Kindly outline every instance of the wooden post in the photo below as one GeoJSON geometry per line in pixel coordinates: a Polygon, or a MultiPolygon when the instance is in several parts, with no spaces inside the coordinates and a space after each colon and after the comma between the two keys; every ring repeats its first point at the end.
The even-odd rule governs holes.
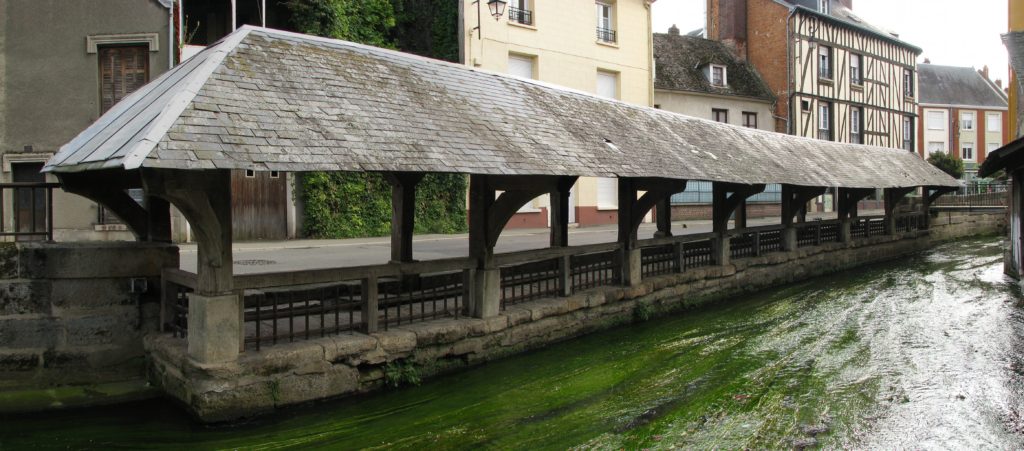
{"type": "MultiPolygon", "coordinates": [[[[713,226],[713,232],[716,234],[714,256],[717,265],[729,265],[731,244],[728,232],[728,221],[738,209],[745,206],[745,200],[752,195],[762,192],[765,188],[765,184],[749,185],[743,185],[720,182],[713,182],[713,202],[712,206],[713,226]]],[[[745,211],[742,218],[737,216],[736,228],[745,225],[745,211]]]]}
{"type": "MultiPolygon", "coordinates": [[[[479,318],[496,315],[500,307],[500,287],[487,282],[494,277],[488,277],[487,272],[500,272],[493,265],[493,247],[490,243],[489,231],[491,227],[489,221],[495,201],[495,191],[489,185],[487,175],[470,175],[469,214],[469,247],[470,257],[476,260],[476,268],[474,276],[474,287],[472,299],[466,305],[468,315],[479,318]]],[[[500,275],[498,279],[500,286],[500,275]]]]}
{"type": "Polygon", "coordinates": [[[413,256],[413,240],[414,230],[416,189],[425,174],[419,173],[385,173],[385,177],[392,188],[391,251],[391,262],[397,263],[414,261],[413,256]]]}
{"type": "Polygon", "coordinates": [[[172,243],[170,209],[170,205],[168,201],[155,196],[146,196],[145,201],[146,205],[148,238],[151,241],[155,242],[172,243]]]}
{"type": "Polygon", "coordinates": [[[656,203],[655,210],[655,218],[657,226],[657,230],[654,236],[657,238],[669,237],[673,236],[671,229],[672,225],[671,210],[671,197],[669,196],[663,198],[656,203]]]}
{"type": "Polygon", "coordinates": [[[368,334],[373,333],[379,330],[379,304],[378,281],[377,276],[370,276],[362,279],[361,302],[363,321],[363,332],[368,334]]]}
{"type": "Polygon", "coordinates": [[[148,193],[166,200],[175,205],[189,221],[197,240],[197,290],[189,295],[188,350],[190,357],[201,363],[222,363],[237,359],[244,332],[242,299],[233,289],[231,198],[230,170],[199,171],[146,169],[143,175],[143,182],[148,193]]]}
{"type": "Polygon", "coordinates": [[[570,208],[574,208],[570,205],[570,195],[571,189],[576,180],[576,177],[564,177],[559,182],[555,190],[549,193],[551,201],[550,247],[564,247],[568,246],[568,237],[569,215],[570,208]]]}

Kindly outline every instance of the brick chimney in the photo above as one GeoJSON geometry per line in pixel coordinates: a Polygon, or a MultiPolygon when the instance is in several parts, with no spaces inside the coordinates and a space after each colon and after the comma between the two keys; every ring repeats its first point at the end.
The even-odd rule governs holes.
{"type": "Polygon", "coordinates": [[[987,65],[985,65],[981,71],[978,72],[987,80],[989,79],[989,69],[987,65]]]}
{"type": "Polygon", "coordinates": [[[680,33],[679,28],[674,24],[668,29],[668,33],[669,35],[678,36],[680,33]]]}
{"type": "MultiPolygon", "coordinates": [[[[717,3],[717,19],[714,24],[717,28],[716,33],[712,34],[709,26],[708,38],[718,40],[730,48],[740,59],[747,60],[747,0],[712,0],[712,3],[717,3]]],[[[709,19],[709,25],[713,22],[709,19]]]]}
{"type": "Polygon", "coordinates": [[[999,89],[1002,89],[1003,87],[1003,83],[1001,79],[997,79],[996,81],[995,79],[995,83],[999,89]]]}

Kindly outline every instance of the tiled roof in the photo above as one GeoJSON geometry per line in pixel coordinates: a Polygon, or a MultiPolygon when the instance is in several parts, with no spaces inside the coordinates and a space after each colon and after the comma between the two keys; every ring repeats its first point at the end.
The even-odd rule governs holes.
{"type": "Polygon", "coordinates": [[[884,148],[825,142],[728,125],[606,99],[589,94],[374,47],[261,28],[244,27],[126,98],[59,151],[45,167],[50,172],[74,172],[102,168],[243,169],[295,171],[396,171],[492,174],[654,177],[746,183],[784,183],[796,185],[874,188],[930,185],[954,187],[957,182],[910,152],[884,148]]]}
{"type": "Polygon", "coordinates": [[[918,64],[919,103],[926,104],[978,106],[1003,108],[1007,108],[1007,101],[1002,93],[973,68],[935,65],[931,64],[918,64]]]}
{"type": "Polygon", "coordinates": [[[698,37],[670,34],[655,33],[653,37],[655,66],[655,89],[661,89],[758,98],[770,101],[775,98],[753,67],[735,56],[723,43],[698,37]],[[727,87],[715,87],[707,80],[703,69],[710,64],[724,65],[727,69],[727,87]]]}

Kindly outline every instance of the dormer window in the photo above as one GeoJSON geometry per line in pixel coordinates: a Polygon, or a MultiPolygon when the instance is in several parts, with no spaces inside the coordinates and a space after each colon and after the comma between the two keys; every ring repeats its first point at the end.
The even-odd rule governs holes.
{"type": "Polygon", "coordinates": [[[830,13],[829,8],[829,0],[818,0],[818,11],[823,14],[827,14],[826,15],[830,13]]]}
{"type": "Polygon", "coordinates": [[[717,65],[710,65],[710,73],[709,79],[712,85],[716,87],[727,87],[727,72],[725,66],[717,65]]]}

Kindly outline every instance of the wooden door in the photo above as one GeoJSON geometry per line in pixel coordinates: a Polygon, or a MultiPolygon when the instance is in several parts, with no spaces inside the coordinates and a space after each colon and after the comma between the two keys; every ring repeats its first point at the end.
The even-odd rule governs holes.
{"type": "Polygon", "coordinates": [[[287,201],[286,178],[284,172],[270,171],[232,170],[232,199],[233,233],[234,240],[282,240],[287,238],[287,201]]]}

